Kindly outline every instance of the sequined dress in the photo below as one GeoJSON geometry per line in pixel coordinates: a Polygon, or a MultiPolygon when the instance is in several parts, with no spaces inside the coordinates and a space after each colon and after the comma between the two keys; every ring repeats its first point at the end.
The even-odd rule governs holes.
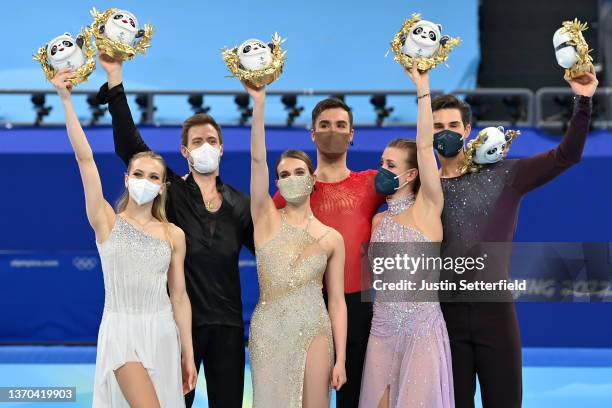
{"type": "MultiPolygon", "coordinates": [[[[446,325],[438,301],[393,301],[384,298],[383,293],[377,292],[374,304],[374,313],[366,356],[359,404],[359,408],[376,408],[387,387],[389,387],[389,407],[406,408],[410,407],[445,408],[454,407],[454,400],[451,355],[446,325]]],[[[418,230],[400,224],[392,218],[414,204],[414,194],[405,198],[388,201],[389,208],[373,232],[369,254],[370,259],[375,255],[373,251],[385,251],[386,256],[394,256],[397,251],[394,243],[401,245],[406,253],[410,253],[411,246],[398,243],[409,243],[429,242],[427,238],[418,230]],[[394,254],[388,253],[392,247],[394,254]]],[[[412,249],[415,255],[420,255],[428,245],[422,244],[414,244],[412,249]]],[[[402,299],[408,299],[414,295],[404,293],[402,299]]]]}
{"type": "Polygon", "coordinates": [[[329,230],[319,237],[314,239],[307,231],[313,216],[310,217],[306,227],[302,229],[289,224],[281,212],[281,226],[279,231],[271,240],[255,250],[260,292],[260,297],[252,316],[250,327],[249,349],[254,393],[253,408],[302,408],[302,402],[304,373],[308,348],[313,339],[319,335],[327,341],[330,368],[334,360],[334,354],[330,319],[326,309],[322,293],[322,282],[327,263],[327,254],[317,243],[329,230]]]}
{"type": "Polygon", "coordinates": [[[129,407],[120,389],[113,371],[119,368],[127,362],[138,361],[146,368],[155,388],[161,407],[185,407],[182,386],[180,336],[172,312],[172,308],[167,292],[167,273],[171,258],[171,250],[168,243],[143,232],[118,215],[110,235],[103,243],[97,244],[103,271],[105,291],[104,311],[98,334],[96,366],[93,395],[93,407],[129,407]]]}

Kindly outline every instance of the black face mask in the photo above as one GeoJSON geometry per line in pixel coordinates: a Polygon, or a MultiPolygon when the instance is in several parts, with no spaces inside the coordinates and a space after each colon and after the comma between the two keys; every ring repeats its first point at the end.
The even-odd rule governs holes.
{"type": "Polygon", "coordinates": [[[462,136],[462,134],[447,129],[441,131],[434,134],[434,146],[440,155],[448,158],[456,156],[463,147],[464,143],[462,136]]]}

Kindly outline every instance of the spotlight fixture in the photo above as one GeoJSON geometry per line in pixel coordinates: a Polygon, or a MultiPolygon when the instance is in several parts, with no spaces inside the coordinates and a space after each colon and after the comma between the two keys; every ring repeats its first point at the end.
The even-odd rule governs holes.
{"type": "Polygon", "coordinates": [[[562,122],[562,132],[565,133],[568,126],[568,122],[571,118],[573,113],[574,100],[573,96],[569,95],[561,96],[559,95],[554,97],[553,102],[558,108],[557,113],[545,119],[548,120],[558,120],[562,122]]]}
{"type": "Polygon", "coordinates": [[[343,94],[333,94],[329,96],[332,98],[337,99],[338,99],[342,101],[343,102],[345,102],[345,95],[343,94]]]}
{"type": "Polygon", "coordinates": [[[39,126],[42,124],[44,117],[48,116],[52,110],[52,106],[45,106],[46,101],[46,97],[44,93],[34,93],[31,98],[31,102],[33,103],[36,114],[36,118],[33,126],[39,126]]]}
{"type": "Polygon", "coordinates": [[[524,103],[524,99],[519,96],[507,96],[502,99],[502,102],[505,107],[508,114],[509,114],[511,126],[515,126],[518,121],[527,116],[526,104],[524,103]]]}
{"type": "Polygon", "coordinates": [[[96,95],[92,93],[88,95],[86,100],[88,105],[91,112],[91,116],[89,124],[91,126],[96,125],[100,118],[104,116],[108,108],[104,107],[101,107],[97,100],[96,95]]]}
{"type": "Polygon", "coordinates": [[[487,115],[491,110],[491,106],[484,98],[476,96],[467,96],[464,101],[470,106],[471,114],[471,120],[472,126],[476,127],[478,122],[485,119],[487,115]]]}
{"type": "Polygon", "coordinates": [[[239,125],[243,126],[246,125],[253,112],[252,108],[250,106],[250,99],[248,93],[242,93],[236,95],[234,99],[240,113],[239,125]]]}
{"type": "Polygon", "coordinates": [[[281,101],[285,107],[284,109],[288,112],[287,120],[286,121],[286,125],[289,127],[293,126],[295,119],[300,116],[301,112],[304,110],[304,106],[297,106],[297,94],[287,94],[282,96],[281,101]]]}
{"type": "Polygon", "coordinates": [[[135,101],[141,114],[140,120],[140,124],[153,123],[153,114],[157,109],[153,104],[153,96],[148,94],[138,94],[135,99],[135,101]]]}
{"type": "Polygon", "coordinates": [[[373,106],[376,114],[377,114],[376,123],[377,126],[382,126],[386,118],[394,111],[394,107],[387,107],[387,98],[385,94],[375,94],[371,97],[370,102],[373,106]]]}
{"type": "Polygon", "coordinates": [[[204,98],[203,94],[191,94],[188,98],[188,103],[190,104],[191,110],[195,113],[193,114],[207,113],[212,109],[208,106],[203,106],[204,102],[204,98]]]}

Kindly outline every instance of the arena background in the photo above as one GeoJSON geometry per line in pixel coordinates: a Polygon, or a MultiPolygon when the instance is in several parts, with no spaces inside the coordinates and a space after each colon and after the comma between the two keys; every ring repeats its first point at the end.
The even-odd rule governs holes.
{"type": "MultiPolygon", "coordinates": [[[[447,92],[461,88],[474,89],[478,82],[482,22],[477,1],[355,1],[265,2],[235,1],[231,3],[186,1],[169,4],[163,1],[71,2],[63,1],[39,1],[2,4],[7,16],[0,29],[6,42],[0,67],[0,90],[51,89],[31,55],[46,41],[67,30],[75,34],[81,26],[91,23],[90,8],[122,7],[134,12],[141,23],[151,23],[157,28],[149,52],[124,65],[124,82],[127,90],[225,90],[240,93],[240,83],[228,77],[219,50],[255,36],[267,40],[275,30],[287,39],[288,58],[285,73],[269,90],[381,90],[411,91],[410,81],[387,52],[390,39],[413,10],[443,25],[443,33],[461,37],[462,43],[451,55],[447,64],[432,71],[431,88],[447,92]]],[[[3,176],[0,204],[0,364],[0,386],[76,386],[78,402],[59,406],[91,406],[96,337],[104,299],[102,277],[92,232],[87,223],[78,170],[65,133],[62,110],[55,96],[47,96],[44,105],[53,107],[40,126],[31,126],[36,115],[29,94],[0,94],[0,172],[3,176]]],[[[612,399],[612,305],[608,302],[518,303],[524,350],[524,407],[605,407],[612,399]]],[[[612,155],[610,132],[603,127],[590,133],[582,162],[550,184],[526,196],[521,207],[516,240],[530,242],[612,242],[611,187],[609,172],[612,155]]],[[[395,108],[382,127],[373,126],[376,116],[368,94],[346,97],[358,124],[348,166],[355,170],[375,168],[386,142],[397,137],[415,138],[415,128],[402,125],[415,120],[414,97],[389,96],[386,104],[395,108]]],[[[225,152],[220,169],[224,181],[248,193],[249,182],[249,128],[238,124],[240,115],[232,96],[205,96],[204,103],[224,126],[225,152]]],[[[163,154],[174,171],[187,172],[185,160],[178,154],[180,121],[192,113],[186,96],[156,96],[154,123],[141,126],[142,135],[153,149],[163,154]]],[[[270,96],[267,111],[269,156],[270,166],[286,147],[300,148],[315,156],[307,128],[311,108],[323,96],[304,96],[297,99],[304,110],[292,128],[283,126],[287,113],[279,97],[270,96]]],[[[86,131],[95,153],[107,198],[113,202],[122,191],[124,166],[114,154],[108,113],[86,131]]],[[[523,125],[521,137],[512,145],[511,157],[525,157],[554,147],[559,142],[558,132],[523,125]]],[[[258,298],[257,280],[253,256],[244,250],[240,261],[246,323],[258,298]]],[[[100,67],[80,89],[96,90],[106,79],[100,67]]],[[[87,124],[92,112],[84,94],[75,97],[80,115],[87,124]]],[[[206,407],[204,381],[201,374],[195,406],[206,407]]],[[[245,407],[251,406],[250,374],[245,379],[245,407]]],[[[563,19],[581,18],[580,9],[569,8],[563,19]]],[[[551,56],[550,73],[562,78],[562,71],[551,56]]],[[[550,46],[537,52],[552,54],[551,30],[546,41],[550,46]]],[[[129,97],[136,120],[140,117],[139,105],[129,97]]],[[[506,62],[519,68],[524,62],[511,58],[506,62]]],[[[596,27],[597,21],[586,20],[596,27]]]]}

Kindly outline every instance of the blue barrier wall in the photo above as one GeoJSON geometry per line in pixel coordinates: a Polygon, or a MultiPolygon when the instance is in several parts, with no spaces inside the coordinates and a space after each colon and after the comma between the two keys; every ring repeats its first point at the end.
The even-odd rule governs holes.
{"type": "MultiPolygon", "coordinates": [[[[95,252],[94,236],[86,220],[80,177],[63,128],[53,129],[28,129],[0,130],[0,173],[3,177],[0,219],[0,262],[0,342],[62,341],[67,342],[95,342],[103,299],[103,283],[95,252]]],[[[522,203],[516,238],[520,241],[612,241],[612,216],[610,212],[612,189],[608,176],[612,155],[609,132],[597,131],[590,134],[582,162],[551,183],[529,194],[522,203]]],[[[612,326],[608,325],[612,304],[518,304],[524,346],[558,346],[610,347],[612,343],[612,326]]],[[[224,131],[225,151],[221,167],[223,180],[244,191],[249,191],[249,128],[226,127],[224,131]]],[[[94,150],[106,197],[114,201],[123,189],[124,164],[113,154],[111,129],[106,127],[86,129],[94,150]]],[[[365,129],[356,129],[355,145],[349,153],[349,166],[356,170],[376,167],[382,150],[388,141],[397,137],[414,138],[414,129],[401,128],[365,129]]],[[[163,154],[172,168],[179,172],[187,170],[185,161],[178,153],[179,129],[175,127],[141,129],[151,147],[163,154]]],[[[280,153],[288,147],[301,148],[314,156],[313,145],[305,129],[268,129],[269,162],[272,166],[280,153]]],[[[533,129],[523,129],[522,135],[512,146],[510,157],[523,157],[555,147],[559,139],[533,129]]],[[[247,321],[257,299],[257,284],[252,255],[243,250],[241,271],[247,321]]]]}

